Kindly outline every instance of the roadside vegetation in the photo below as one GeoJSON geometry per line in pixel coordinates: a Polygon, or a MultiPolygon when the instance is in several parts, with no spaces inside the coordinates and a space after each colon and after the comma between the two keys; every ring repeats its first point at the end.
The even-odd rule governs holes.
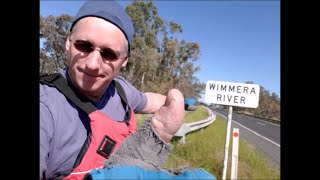
{"type": "MultiPolygon", "coordinates": [[[[165,167],[169,169],[187,166],[194,168],[202,168],[215,175],[217,179],[221,179],[223,170],[224,150],[226,131],[226,122],[221,117],[217,115],[216,120],[210,125],[202,130],[190,133],[186,135],[185,144],[179,143],[179,138],[175,137],[172,141],[174,148],[165,167]]],[[[240,132],[238,165],[238,179],[280,179],[280,174],[279,169],[272,167],[254,147],[243,139],[241,139],[241,134],[240,132]]],[[[198,110],[186,112],[185,118],[187,122],[200,120],[208,117],[207,110],[199,105],[198,110]]],[[[231,165],[232,139],[231,137],[229,148],[229,158],[227,172],[227,179],[230,179],[231,165]]],[[[139,126],[141,125],[144,120],[149,116],[146,115],[138,115],[137,121],[139,126]]]]}

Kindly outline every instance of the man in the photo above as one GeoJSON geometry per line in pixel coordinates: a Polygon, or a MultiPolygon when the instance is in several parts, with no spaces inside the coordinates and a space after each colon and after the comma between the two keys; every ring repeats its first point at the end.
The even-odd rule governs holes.
{"type": "MultiPolygon", "coordinates": [[[[183,96],[180,91],[173,89],[168,92],[168,96],[149,92],[143,94],[122,77],[117,75],[121,68],[126,66],[130,49],[130,44],[133,38],[134,31],[132,22],[126,12],[115,1],[88,1],[80,8],[70,28],[71,33],[66,40],[65,46],[67,54],[67,68],[58,74],[42,77],[40,85],[40,179],[81,179],[93,169],[102,167],[108,160],[117,149],[125,138],[136,131],[136,125],[134,113],[156,113],[149,125],[156,136],[155,140],[160,142],[161,146],[166,146],[170,141],[183,122],[184,111],[183,104],[183,96]]],[[[160,148],[158,154],[165,154],[157,160],[162,162],[168,155],[166,148],[160,148]]],[[[138,143],[139,139],[125,144],[138,143]]],[[[147,148],[152,149],[152,144],[147,148]]]]}
{"type": "MultiPolygon", "coordinates": [[[[154,113],[165,103],[166,96],[150,92],[144,93],[139,91],[123,78],[117,76],[121,67],[125,67],[128,61],[128,56],[130,49],[130,45],[134,32],[132,22],[123,8],[113,1],[88,1],[81,7],[74,20],[70,29],[71,33],[67,38],[65,45],[67,53],[67,60],[68,66],[66,70],[60,72],[74,92],[84,101],[91,102],[99,111],[106,115],[108,120],[112,123],[116,121],[115,126],[127,126],[127,133],[124,137],[135,131],[136,127],[133,113],[154,113]],[[119,90],[115,87],[117,82],[120,85],[124,92],[122,96],[119,95],[119,90]],[[122,100],[126,99],[126,103],[122,100]]],[[[40,177],[44,179],[51,179],[60,178],[72,175],[75,168],[74,166],[79,166],[87,156],[82,154],[82,158],[78,157],[82,148],[87,140],[89,133],[93,132],[89,115],[76,105],[55,87],[41,83],[40,86],[40,177]]],[[[172,132],[168,129],[164,129],[161,121],[153,120],[152,122],[153,126],[163,140],[169,142],[175,132],[180,126],[182,122],[171,121],[172,132]]],[[[81,169],[74,173],[76,175],[89,169],[83,168],[86,164],[81,169]]]]}

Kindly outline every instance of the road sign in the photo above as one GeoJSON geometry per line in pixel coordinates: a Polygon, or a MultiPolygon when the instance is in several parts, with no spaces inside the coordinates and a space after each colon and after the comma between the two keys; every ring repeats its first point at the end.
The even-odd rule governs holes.
{"type": "Polygon", "coordinates": [[[255,84],[237,83],[233,82],[213,81],[207,81],[206,88],[205,97],[205,101],[208,103],[220,104],[225,105],[236,106],[253,108],[257,108],[259,103],[259,100],[260,86],[255,84]]]}

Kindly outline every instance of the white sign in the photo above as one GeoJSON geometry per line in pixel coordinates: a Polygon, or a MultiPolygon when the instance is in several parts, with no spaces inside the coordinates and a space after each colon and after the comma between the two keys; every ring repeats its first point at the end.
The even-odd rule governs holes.
{"type": "Polygon", "coordinates": [[[208,103],[220,104],[225,105],[236,106],[253,108],[257,108],[259,103],[260,86],[255,84],[237,83],[233,82],[211,81],[207,81],[206,88],[205,97],[205,101],[208,103]]]}

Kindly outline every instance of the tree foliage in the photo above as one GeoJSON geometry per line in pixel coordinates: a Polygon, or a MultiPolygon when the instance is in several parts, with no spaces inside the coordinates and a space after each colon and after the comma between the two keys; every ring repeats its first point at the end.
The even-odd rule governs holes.
{"type": "Polygon", "coordinates": [[[71,15],[63,14],[57,17],[50,15],[48,17],[44,17],[40,16],[40,39],[44,40],[42,49],[40,47],[40,69],[39,67],[40,74],[48,74],[55,72],[59,69],[64,68],[66,65],[65,42],[66,38],[69,33],[69,26],[72,19],[71,15]]]}
{"type": "Polygon", "coordinates": [[[198,80],[193,74],[201,69],[199,66],[194,66],[193,62],[197,61],[200,56],[200,45],[195,42],[187,42],[184,40],[179,40],[177,34],[182,33],[183,31],[181,26],[174,22],[167,22],[159,16],[157,8],[152,1],[147,2],[141,1],[135,1],[127,6],[126,10],[133,21],[136,33],[132,45],[132,52],[130,58],[129,65],[126,71],[122,71],[122,74],[130,80],[135,86],[144,91],[150,91],[162,93],[166,93],[169,89],[178,88],[187,97],[200,97],[200,93],[204,91],[205,85],[198,80]]]}

